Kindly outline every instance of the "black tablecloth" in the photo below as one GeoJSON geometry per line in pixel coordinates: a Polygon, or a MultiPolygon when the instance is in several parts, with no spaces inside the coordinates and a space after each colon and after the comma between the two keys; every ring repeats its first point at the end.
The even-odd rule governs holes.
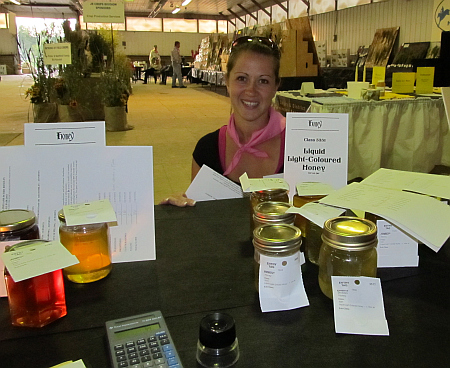
{"type": "Polygon", "coordinates": [[[365,367],[396,366],[438,367],[448,365],[450,334],[449,292],[450,288],[450,253],[448,244],[437,254],[420,245],[420,266],[416,268],[380,269],[378,275],[382,281],[385,310],[391,336],[368,336],[335,334],[332,302],[321,293],[317,281],[317,267],[310,264],[303,265],[303,279],[311,306],[290,311],[262,313],[254,286],[253,263],[253,249],[250,239],[249,208],[248,199],[198,202],[194,208],[155,207],[155,221],[157,252],[157,261],[115,264],[110,276],[98,282],[85,285],[66,283],[67,316],[41,329],[18,328],[10,325],[7,299],[0,299],[0,366],[9,368],[22,367],[44,368],[68,360],[82,359],[89,368],[109,367],[108,353],[104,329],[104,321],[161,309],[185,367],[197,367],[195,355],[199,321],[208,311],[226,311],[235,318],[241,354],[237,367],[365,367]]]}

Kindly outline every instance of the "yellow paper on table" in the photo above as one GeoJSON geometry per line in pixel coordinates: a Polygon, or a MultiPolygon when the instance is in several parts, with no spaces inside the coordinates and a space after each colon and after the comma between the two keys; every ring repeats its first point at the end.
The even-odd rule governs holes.
{"type": "Polygon", "coordinates": [[[372,76],[372,84],[374,84],[376,86],[379,81],[385,81],[385,75],[386,69],[385,67],[375,66],[373,67],[372,76]]]}
{"type": "Polygon", "coordinates": [[[392,76],[392,92],[395,93],[414,93],[415,73],[393,73],[392,76]]]}
{"type": "Polygon", "coordinates": [[[433,67],[417,67],[416,93],[419,94],[429,94],[433,93],[434,75],[435,68],[433,67]]]}

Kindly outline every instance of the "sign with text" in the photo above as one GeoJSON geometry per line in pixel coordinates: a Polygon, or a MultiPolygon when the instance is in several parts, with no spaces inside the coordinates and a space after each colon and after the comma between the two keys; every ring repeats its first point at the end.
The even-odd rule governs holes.
{"type": "Polygon", "coordinates": [[[414,93],[415,73],[409,72],[407,73],[393,73],[392,76],[392,92],[395,93],[414,93]]]}
{"type": "Polygon", "coordinates": [[[335,189],[339,189],[347,185],[348,149],[348,114],[343,114],[287,113],[284,167],[284,177],[291,188],[295,188],[298,182],[317,182],[329,184],[335,189]]]}
{"type": "Polygon", "coordinates": [[[96,122],[75,122],[53,123],[24,123],[24,142],[25,146],[54,146],[77,145],[83,145],[106,146],[105,129],[105,121],[100,121],[96,122]]]}
{"type": "Polygon", "coordinates": [[[85,1],[83,4],[83,18],[84,22],[89,23],[125,23],[124,8],[124,2],[120,0],[115,1],[85,1]]]}
{"type": "Polygon", "coordinates": [[[44,64],[48,65],[63,64],[72,64],[71,53],[71,43],[50,43],[48,44],[44,44],[44,64]]]}
{"type": "Polygon", "coordinates": [[[416,92],[418,94],[432,94],[433,92],[434,76],[435,68],[433,67],[417,67],[416,92]]]}
{"type": "Polygon", "coordinates": [[[374,84],[376,86],[378,82],[383,81],[384,83],[385,79],[385,75],[386,69],[387,68],[379,66],[375,66],[373,67],[372,78],[372,84],[374,84]]]}

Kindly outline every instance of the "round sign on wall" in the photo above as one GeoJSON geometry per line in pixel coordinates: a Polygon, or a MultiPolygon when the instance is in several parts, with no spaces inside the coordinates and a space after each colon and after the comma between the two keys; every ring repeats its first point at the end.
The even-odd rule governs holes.
{"type": "Polygon", "coordinates": [[[446,31],[450,31],[450,0],[442,0],[436,8],[435,13],[435,20],[436,24],[441,30],[446,31]]]}

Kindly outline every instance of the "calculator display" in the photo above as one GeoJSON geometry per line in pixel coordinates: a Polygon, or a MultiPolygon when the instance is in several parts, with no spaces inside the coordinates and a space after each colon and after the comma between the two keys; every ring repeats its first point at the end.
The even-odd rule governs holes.
{"type": "Polygon", "coordinates": [[[144,334],[161,328],[160,324],[159,323],[155,323],[155,324],[148,325],[135,328],[127,330],[116,332],[115,331],[115,336],[119,339],[121,339],[133,337],[139,334],[144,334]]]}

